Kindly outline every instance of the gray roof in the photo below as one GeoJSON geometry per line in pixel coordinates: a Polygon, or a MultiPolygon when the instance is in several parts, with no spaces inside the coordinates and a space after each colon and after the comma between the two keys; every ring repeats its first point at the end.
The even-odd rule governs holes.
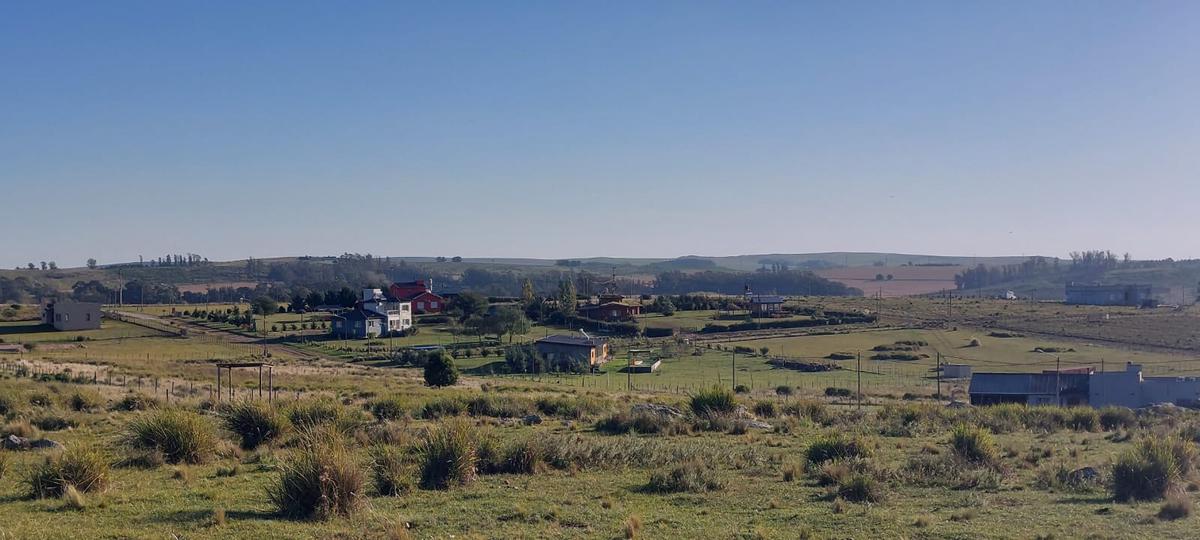
{"type": "Polygon", "coordinates": [[[970,380],[969,394],[1010,394],[1019,395],[1042,394],[1056,394],[1056,378],[1055,374],[1033,373],[975,373],[970,380]]]}
{"type": "Polygon", "coordinates": [[[357,309],[338,315],[334,315],[334,317],[344,319],[349,321],[356,320],[377,319],[387,319],[387,317],[381,314],[372,311],[368,311],[361,309],[357,309]]]}
{"type": "Polygon", "coordinates": [[[607,342],[605,338],[594,337],[589,339],[581,336],[565,335],[552,335],[537,340],[535,343],[544,343],[560,345],[587,347],[597,346],[607,342]]]}
{"type": "Polygon", "coordinates": [[[778,295],[750,295],[749,300],[755,304],[781,304],[785,301],[783,297],[778,295]]]}

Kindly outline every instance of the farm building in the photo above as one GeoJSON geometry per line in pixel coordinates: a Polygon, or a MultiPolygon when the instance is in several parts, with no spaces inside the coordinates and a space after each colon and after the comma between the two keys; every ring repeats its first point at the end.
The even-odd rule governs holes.
{"type": "Polygon", "coordinates": [[[746,294],[746,299],[749,303],[751,314],[755,316],[773,316],[781,312],[784,301],[783,296],[773,295],[746,294]]]}
{"type": "Polygon", "coordinates": [[[607,339],[584,336],[560,335],[551,335],[535,341],[536,349],[546,360],[552,362],[570,359],[586,362],[590,366],[596,366],[607,362],[610,358],[610,351],[607,339]]]}
{"type": "Polygon", "coordinates": [[[970,401],[972,405],[988,405],[1004,403],[1018,403],[1032,405],[1079,405],[1088,403],[1089,373],[1045,371],[1041,373],[976,373],[971,377],[969,389],[970,401]]]}
{"type": "Polygon", "coordinates": [[[1200,402],[1200,378],[1192,377],[1146,377],[1142,375],[1142,365],[1127,363],[1125,371],[1116,372],[1104,372],[1093,375],[1089,395],[1091,405],[1098,407],[1108,405],[1114,405],[1130,407],[1143,407],[1159,403],[1171,403],[1183,405],[1194,405],[1200,402]]]}
{"type": "Polygon", "coordinates": [[[969,392],[972,404],[981,405],[1010,402],[1032,404],[1090,405],[1096,407],[1112,405],[1136,408],[1162,403],[1194,406],[1200,402],[1200,377],[1143,377],[1141,364],[1128,363],[1124,371],[1108,372],[1096,372],[1090,368],[1077,368],[1060,372],[1048,371],[1041,373],[977,373],[972,378],[969,392]]]}
{"type": "Polygon", "coordinates": [[[1126,306],[1152,306],[1154,302],[1151,285],[1124,284],[1110,285],[1069,283],[1065,290],[1065,303],[1075,305],[1126,306]]]}
{"type": "Polygon", "coordinates": [[[970,378],[972,373],[971,366],[966,364],[942,364],[942,376],[946,378],[970,378]]]}
{"type": "Polygon", "coordinates": [[[380,336],[384,334],[388,319],[388,316],[372,311],[368,311],[360,306],[348,312],[332,316],[331,334],[344,339],[360,339],[380,336]]]}
{"type": "Polygon", "coordinates": [[[64,331],[99,329],[101,325],[101,303],[79,302],[67,300],[57,300],[47,303],[43,310],[43,323],[52,326],[57,330],[64,331]]]}
{"type": "Polygon", "coordinates": [[[619,321],[630,320],[641,313],[641,306],[623,302],[612,301],[604,303],[583,305],[577,308],[578,313],[584,317],[597,320],[610,321],[619,321]]]}
{"type": "Polygon", "coordinates": [[[432,281],[427,285],[423,279],[410,282],[399,282],[391,284],[388,291],[389,296],[396,301],[406,301],[411,303],[411,308],[415,314],[434,313],[440,313],[446,308],[446,299],[432,292],[432,281]]]}

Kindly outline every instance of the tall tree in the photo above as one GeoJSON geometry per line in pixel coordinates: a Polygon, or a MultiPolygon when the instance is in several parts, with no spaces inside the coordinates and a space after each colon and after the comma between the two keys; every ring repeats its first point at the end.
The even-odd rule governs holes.
{"type": "Polygon", "coordinates": [[[521,296],[522,303],[526,306],[528,306],[533,303],[536,298],[532,282],[529,278],[525,278],[522,283],[521,296]]]}
{"type": "Polygon", "coordinates": [[[89,269],[95,269],[97,266],[97,260],[94,258],[91,258],[87,259],[86,264],[89,269]]]}
{"type": "Polygon", "coordinates": [[[560,281],[558,299],[559,307],[559,311],[565,315],[572,316],[576,314],[577,307],[576,303],[577,291],[573,280],[569,278],[564,280],[560,281]]]}
{"type": "Polygon", "coordinates": [[[529,320],[521,309],[513,305],[509,305],[498,308],[492,317],[496,319],[496,328],[502,333],[507,333],[509,337],[509,343],[512,343],[515,335],[528,333],[531,329],[531,325],[529,320]]]}
{"type": "Polygon", "coordinates": [[[448,310],[456,316],[460,322],[464,322],[473,316],[482,315],[487,308],[488,303],[487,298],[477,293],[469,292],[465,292],[455,296],[448,304],[448,310]]]}

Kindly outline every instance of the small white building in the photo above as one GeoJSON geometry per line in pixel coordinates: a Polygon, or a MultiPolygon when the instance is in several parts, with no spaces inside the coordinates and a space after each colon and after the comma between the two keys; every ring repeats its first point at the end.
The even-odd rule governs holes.
{"type": "Polygon", "coordinates": [[[970,378],[972,373],[970,364],[946,364],[942,364],[942,376],[945,378],[955,379],[966,378],[970,378]]]}

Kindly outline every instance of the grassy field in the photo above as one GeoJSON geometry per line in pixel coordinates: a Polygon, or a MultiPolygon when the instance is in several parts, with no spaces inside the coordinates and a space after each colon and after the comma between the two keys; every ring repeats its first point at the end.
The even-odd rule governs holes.
{"type": "MultiPolygon", "coordinates": [[[[132,451],[122,443],[132,420],[156,413],[109,411],[122,394],[110,392],[92,412],[70,411],[67,397],[80,389],[77,385],[37,383],[24,379],[0,378],[0,389],[17,405],[7,415],[7,430],[24,419],[58,415],[78,424],[74,430],[42,432],[68,446],[100,446],[112,463],[106,489],[83,494],[80,501],[30,497],[25,479],[46,453],[4,451],[7,472],[0,479],[0,536],[19,538],[50,535],[72,538],[108,537],[155,538],[167,537],[412,538],[580,537],[595,538],[895,538],[1032,538],[1037,537],[1164,538],[1187,537],[1194,530],[1193,517],[1175,521],[1157,518],[1160,502],[1115,503],[1102,484],[1076,489],[1042,483],[1055,470],[1092,466],[1107,476],[1111,460],[1142,437],[1168,425],[1198,421],[1193,414],[1143,418],[1143,427],[1125,431],[1073,430],[1063,426],[1005,431],[994,435],[998,451],[993,469],[968,469],[984,480],[966,487],[925,486],[937,477],[911,477],[910,466],[923,459],[950,459],[951,444],[941,424],[896,424],[885,408],[865,413],[831,411],[822,423],[795,416],[762,416],[777,429],[724,432],[690,429],[690,434],[605,435],[592,426],[625,400],[644,401],[645,395],[592,390],[570,394],[512,380],[483,393],[469,389],[429,390],[408,377],[341,392],[351,411],[368,405],[374,392],[398,397],[406,415],[400,421],[380,421],[368,415],[346,440],[351,446],[350,463],[364,475],[365,501],[352,516],[320,520],[282,518],[268,494],[300,451],[293,432],[253,452],[222,442],[202,464],[120,466],[119,462],[132,451]],[[370,483],[370,448],[393,444],[416,460],[425,430],[445,421],[420,418],[427,403],[482,395],[514,407],[541,397],[591,405],[580,417],[543,414],[546,421],[532,426],[484,414],[467,417],[471,433],[517,447],[535,440],[556,441],[586,452],[568,467],[546,462],[527,473],[482,474],[473,482],[444,489],[410,488],[398,496],[381,496],[370,483]],[[858,503],[840,498],[834,488],[818,485],[820,466],[803,469],[804,454],[817,440],[834,434],[861,436],[871,450],[867,462],[880,472],[875,503],[858,503]],[[664,493],[647,487],[651,477],[690,459],[711,463],[711,491],[664,493]],[[50,394],[53,405],[34,407],[25,401],[36,393],[50,394]],[[390,442],[371,442],[387,429],[390,442]]],[[[201,414],[224,442],[234,435],[219,428],[220,415],[201,414]]],[[[186,400],[180,407],[195,411],[199,403],[186,400]]],[[[686,410],[686,403],[667,401],[686,410]]]]}
{"type": "Polygon", "coordinates": [[[76,331],[58,331],[37,321],[8,321],[0,322],[0,339],[7,343],[25,343],[42,344],[116,340],[162,335],[162,333],[151,329],[119,321],[104,319],[100,329],[76,331]]]}
{"type": "MultiPolygon", "coordinates": [[[[32,497],[27,479],[52,451],[0,451],[0,538],[54,537],[328,538],[1176,538],[1193,536],[1195,517],[1159,517],[1163,501],[1117,502],[1108,488],[1116,458],[1145,439],[1178,440],[1193,452],[1200,414],[1184,410],[1129,412],[1134,422],[1104,429],[1076,411],[948,408],[928,400],[937,387],[932,370],[937,353],[980,370],[1030,371],[1086,365],[1119,369],[1125,361],[1142,362],[1150,374],[1198,374],[1200,365],[1187,351],[1131,348],[1117,343],[1042,334],[1003,338],[991,336],[995,326],[899,329],[883,327],[829,335],[789,336],[753,332],[700,343],[614,340],[616,358],[595,374],[523,376],[478,374],[502,356],[460,358],[455,362],[466,374],[454,388],[424,387],[417,368],[380,367],[354,360],[365,340],[270,345],[278,409],[286,415],[301,402],[324,396],[339,402],[350,468],[364,476],[362,505],[352,515],[320,519],[288,519],[267,494],[303,453],[301,430],[284,421],[283,435],[257,450],[240,450],[221,421],[230,413],[207,405],[215,361],[260,358],[261,344],[229,334],[190,332],[186,337],[138,334],[137,326],[109,321],[87,341],[39,342],[32,351],[0,355],[0,434],[34,431],[69,447],[99,446],[111,468],[107,488],[82,494],[82,500],[32,497]],[[195,411],[220,441],[200,464],[127,464],[136,453],[124,442],[134,421],[156,413],[123,411],[116,406],[128,393],[143,393],[163,400],[169,383],[175,386],[174,407],[195,411]],[[373,452],[388,446],[403,455],[402,482],[415,485],[429,430],[442,428],[454,416],[462,416],[480,462],[475,481],[441,490],[413,485],[394,496],[380,494],[372,483],[373,452]],[[878,493],[873,502],[854,502],[848,476],[824,486],[822,478],[837,472],[806,461],[806,452],[831,436],[860,437],[866,454],[842,462],[878,493]],[[949,431],[960,422],[992,430],[996,450],[985,466],[956,461],[949,431]],[[750,391],[732,398],[748,412],[716,417],[691,411],[688,399],[713,386],[732,388],[734,377],[750,391]],[[776,368],[758,350],[763,346],[773,355],[817,361],[834,352],[863,354],[861,374],[854,360],[832,361],[843,369],[812,374],[776,368]],[[661,349],[667,343],[678,352],[653,374],[623,373],[628,348],[661,349]],[[633,416],[630,407],[644,402],[676,407],[682,416],[639,425],[643,433],[609,434],[633,416]],[[682,466],[700,467],[707,489],[662,492],[650,479],[682,466]],[[922,341],[912,361],[870,361],[872,347],[922,341]],[[860,411],[853,398],[826,398],[826,387],[854,389],[861,382],[867,405],[860,411]],[[94,368],[99,384],[72,384],[48,375],[57,367],[85,377],[94,368]],[[1060,476],[1090,466],[1101,478],[1087,485],[1063,484],[1060,476]],[[323,359],[292,355],[292,348],[304,352],[351,351],[323,359]],[[77,411],[71,398],[75,393],[99,395],[77,411]],[[493,441],[503,458],[492,458],[481,441],[493,441]],[[791,386],[793,395],[776,395],[777,386],[791,386]],[[1062,349],[1052,354],[1032,352],[1037,347],[1062,349]],[[749,347],[754,354],[734,354],[733,347],[749,347]],[[103,372],[121,373],[120,384],[103,372]]],[[[464,339],[433,325],[393,345],[445,344],[464,339]]],[[[1200,466],[1192,466],[1172,484],[1190,505],[1200,494],[1200,466]]],[[[686,328],[712,315],[681,311],[675,318],[645,317],[643,322],[686,328]]],[[[233,380],[239,397],[257,397],[257,374],[239,371],[233,380]]],[[[520,341],[567,330],[536,327],[520,341]]],[[[943,391],[961,396],[966,384],[946,381],[943,391]]],[[[894,305],[884,324],[900,322],[903,304],[894,305]]],[[[1156,316],[1154,312],[1110,310],[1124,317],[1156,316]]],[[[24,343],[43,333],[13,331],[24,343]]],[[[972,306],[980,314],[1000,306],[972,306]]]]}

